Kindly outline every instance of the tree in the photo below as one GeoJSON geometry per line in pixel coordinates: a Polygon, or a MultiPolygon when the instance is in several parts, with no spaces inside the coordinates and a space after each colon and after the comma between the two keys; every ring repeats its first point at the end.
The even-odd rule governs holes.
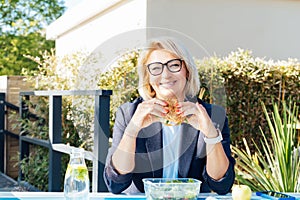
{"type": "Polygon", "coordinates": [[[24,68],[31,70],[36,68],[36,63],[30,59],[26,58],[24,55],[38,56],[42,51],[49,50],[54,47],[54,41],[46,41],[44,28],[64,13],[65,9],[63,0],[37,0],[33,1],[21,0],[1,0],[0,9],[0,75],[19,75],[24,68]]]}

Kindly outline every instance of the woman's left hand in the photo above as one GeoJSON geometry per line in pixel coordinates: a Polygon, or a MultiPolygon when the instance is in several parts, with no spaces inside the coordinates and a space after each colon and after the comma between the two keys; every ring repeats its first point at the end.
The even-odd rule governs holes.
{"type": "MultiPolygon", "coordinates": [[[[186,116],[187,123],[188,123],[195,128],[201,131],[208,138],[214,138],[218,136],[218,132],[214,126],[212,121],[205,109],[202,105],[198,103],[186,102],[180,102],[177,106],[177,110],[179,115],[186,116]]],[[[208,175],[212,178],[216,180],[220,180],[225,174],[228,168],[229,164],[229,160],[227,156],[221,143],[210,145],[206,145],[207,149],[207,157],[206,168],[208,175]]]]}
{"type": "Polygon", "coordinates": [[[177,109],[176,113],[179,115],[186,117],[186,120],[188,124],[192,125],[195,129],[199,130],[204,133],[206,137],[210,138],[217,137],[218,134],[209,116],[206,111],[206,110],[202,105],[197,102],[198,103],[188,102],[179,102],[176,107],[177,109]]]}

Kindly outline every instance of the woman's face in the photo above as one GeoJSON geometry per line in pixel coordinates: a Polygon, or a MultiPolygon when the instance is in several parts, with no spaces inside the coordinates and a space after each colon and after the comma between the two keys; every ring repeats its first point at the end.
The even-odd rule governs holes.
{"type": "MultiPolygon", "coordinates": [[[[166,65],[163,66],[163,70],[161,74],[154,76],[148,70],[149,76],[149,80],[150,84],[156,92],[157,98],[162,99],[174,98],[176,97],[179,101],[183,101],[185,96],[184,89],[186,84],[187,72],[186,66],[182,60],[182,65],[181,70],[177,72],[173,72],[169,71],[166,65]]],[[[157,62],[164,63],[162,64],[168,63],[168,66],[173,69],[177,68],[180,61],[176,60],[172,61],[170,60],[176,59],[180,59],[179,57],[165,50],[154,50],[150,55],[146,63],[146,65],[157,62]]],[[[153,68],[154,71],[157,68],[153,68]]]]}

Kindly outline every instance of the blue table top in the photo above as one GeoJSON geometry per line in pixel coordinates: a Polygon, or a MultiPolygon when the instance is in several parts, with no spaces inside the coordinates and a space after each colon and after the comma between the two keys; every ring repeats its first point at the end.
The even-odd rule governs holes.
{"type": "MultiPolygon", "coordinates": [[[[62,192],[0,192],[0,199],[3,200],[36,200],[40,199],[45,200],[64,200],[64,196],[62,192]]],[[[89,200],[115,200],[119,199],[134,200],[146,200],[145,196],[144,194],[128,195],[123,194],[119,195],[115,195],[110,193],[90,193],[89,196],[89,200]]],[[[200,193],[198,196],[198,200],[205,200],[207,197],[212,196],[219,200],[232,200],[231,194],[223,195],[218,195],[211,193],[200,193]]],[[[253,193],[251,200],[260,200],[264,199],[264,198],[257,196],[253,193]]],[[[293,196],[300,200],[300,193],[289,193],[293,196]]]]}

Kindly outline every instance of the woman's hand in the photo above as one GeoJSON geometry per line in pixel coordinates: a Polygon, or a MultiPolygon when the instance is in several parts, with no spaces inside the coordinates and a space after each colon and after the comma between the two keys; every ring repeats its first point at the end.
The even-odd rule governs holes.
{"type": "MultiPolygon", "coordinates": [[[[201,131],[206,137],[210,138],[214,138],[218,136],[218,133],[205,109],[202,105],[198,103],[186,102],[180,102],[177,106],[177,113],[181,115],[186,117],[187,122],[195,128],[201,131]]],[[[228,157],[226,155],[223,147],[221,143],[216,143],[218,144],[206,145],[207,158],[206,169],[209,176],[214,179],[218,180],[222,178],[228,169],[229,163],[228,157]]]]}
{"type": "Polygon", "coordinates": [[[138,105],[136,110],[134,114],[124,132],[124,134],[117,148],[112,156],[112,162],[115,169],[121,174],[126,174],[132,172],[135,166],[136,138],[140,129],[146,127],[155,122],[160,121],[161,117],[165,116],[168,111],[166,107],[164,107],[168,104],[164,101],[155,98],[150,100],[144,101],[138,105]]]}
{"type": "Polygon", "coordinates": [[[209,116],[206,111],[206,110],[202,105],[197,102],[198,103],[186,102],[180,102],[176,105],[177,109],[176,113],[182,116],[186,117],[186,120],[188,124],[192,125],[195,129],[199,130],[204,133],[206,137],[211,138],[217,137],[218,134],[209,116]]]}
{"type": "Polygon", "coordinates": [[[132,118],[130,123],[134,123],[133,124],[136,130],[139,130],[150,125],[151,124],[155,122],[159,122],[161,117],[163,117],[169,112],[167,107],[165,106],[169,105],[164,101],[156,98],[152,98],[154,99],[144,101],[138,105],[136,110],[132,118]]]}

